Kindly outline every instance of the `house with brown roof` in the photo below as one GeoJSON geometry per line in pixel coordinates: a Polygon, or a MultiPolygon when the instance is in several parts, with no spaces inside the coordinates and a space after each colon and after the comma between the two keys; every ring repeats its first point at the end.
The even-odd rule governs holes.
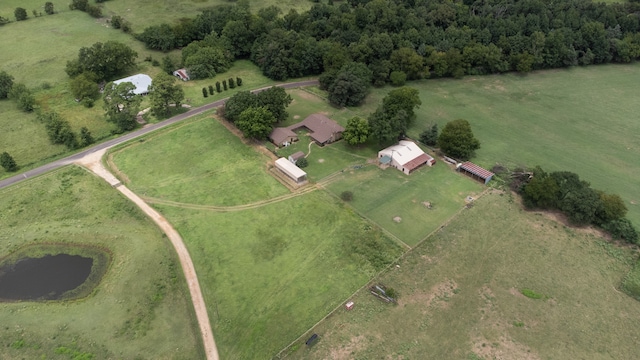
{"type": "Polygon", "coordinates": [[[277,127],[273,129],[269,136],[269,138],[276,146],[280,147],[287,146],[294,142],[298,140],[297,134],[288,128],[277,127]]]}
{"type": "Polygon", "coordinates": [[[424,165],[433,166],[436,161],[434,158],[424,152],[418,145],[411,141],[402,140],[397,144],[389,147],[378,152],[378,159],[381,164],[390,165],[394,167],[408,175],[418,168],[424,165]]]}
{"type": "Polygon", "coordinates": [[[335,121],[322,114],[312,114],[299,123],[289,126],[290,130],[295,131],[303,128],[309,131],[309,135],[317,144],[321,146],[340,140],[345,129],[335,121]]]}

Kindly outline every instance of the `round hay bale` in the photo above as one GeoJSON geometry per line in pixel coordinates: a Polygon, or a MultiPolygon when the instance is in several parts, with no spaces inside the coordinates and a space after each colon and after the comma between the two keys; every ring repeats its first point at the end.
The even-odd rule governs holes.
{"type": "Polygon", "coordinates": [[[398,216],[397,216],[393,218],[393,221],[397,223],[400,223],[402,220],[402,218],[398,216]]]}

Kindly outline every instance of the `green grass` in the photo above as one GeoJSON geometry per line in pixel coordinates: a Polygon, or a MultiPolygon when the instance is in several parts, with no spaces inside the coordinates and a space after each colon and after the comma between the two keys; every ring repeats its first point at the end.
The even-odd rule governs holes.
{"type": "Polygon", "coordinates": [[[269,158],[254,151],[251,147],[244,144],[215,119],[208,115],[202,115],[185,124],[146,137],[144,142],[139,141],[132,143],[131,148],[114,154],[115,164],[127,177],[130,182],[131,189],[141,195],[188,203],[224,206],[239,205],[266,199],[288,193],[287,189],[265,171],[269,158]]]}
{"type": "Polygon", "coordinates": [[[315,359],[338,358],[365,359],[385,356],[389,358],[420,358],[447,359],[538,358],[545,359],[568,358],[609,359],[635,357],[637,348],[636,330],[640,324],[640,303],[617,290],[621,280],[632,266],[633,252],[622,248],[615,256],[590,233],[569,229],[544,216],[524,211],[506,195],[495,192],[480,198],[471,209],[465,210],[452,222],[405,256],[399,264],[374,281],[393,287],[399,295],[398,306],[386,304],[363,291],[354,296],[355,308],[350,311],[341,310],[312,330],[321,340],[311,349],[298,342],[288,359],[315,359]],[[543,299],[535,300],[525,297],[518,289],[530,288],[547,296],[543,299]]]}
{"type": "Polygon", "coordinates": [[[67,167],[48,174],[0,191],[0,259],[27,245],[47,244],[88,245],[109,249],[112,257],[111,264],[99,285],[89,297],[80,300],[61,302],[30,302],[0,303],[0,359],[14,359],[61,358],[57,353],[80,354],[93,354],[96,359],[116,358],[129,359],[140,358],[195,359],[204,357],[193,310],[182,274],[169,242],[152,223],[131,203],[103,181],[77,167],[67,167]]]}
{"type": "MultiPolygon", "coordinates": [[[[226,5],[233,4],[226,0],[190,0],[186,1],[172,0],[138,0],[133,3],[125,0],[111,0],[103,4],[104,6],[103,14],[106,16],[119,15],[131,23],[134,31],[140,32],[148,26],[166,23],[174,24],[181,18],[193,18],[197,15],[204,9],[218,5],[226,5]]],[[[278,6],[282,11],[281,15],[288,13],[289,9],[294,9],[301,12],[309,9],[313,3],[309,1],[289,0],[282,0],[278,1],[272,0],[249,0],[251,13],[255,13],[260,9],[274,5],[278,6]]]]}
{"type": "Polygon", "coordinates": [[[363,215],[387,230],[412,247],[437,228],[464,206],[466,197],[479,195],[483,188],[480,184],[455,172],[441,161],[433,167],[423,167],[408,176],[393,168],[382,170],[372,166],[361,169],[353,169],[341,174],[336,181],[326,187],[338,197],[343,191],[351,191],[354,199],[349,203],[363,215]],[[428,209],[422,202],[431,202],[432,209],[428,209]],[[401,222],[393,221],[395,217],[401,217],[401,222]]]}
{"type": "MultiPolygon", "coordinates": [[[[524,76],[509,74],[480,77],[466,77],[460,80],[426,80],[407,84],[420,90],[422,105],[418,110],[416,124],[407,133],[415,138],[435,121],[441,129],[446,122],[460,118],[468,120],[476,137],[481,141],[481,147],[472,161],[489,168],[498,163],[510,166],[526,165],[531,166],[540,165],[547,171],[567,170],[578,174],[595,188],[620,195],[625,201],[629,210],[628,218],[640,229],[640,190],[635,179],[640,178],[640,122],[636,121],[640,108],[634,92],[640,72],[640,64],[596,66],[537,72],[524,76]]],[[[361,110],[365,113],[373,111],[390,88],[374,89],[361,110]]]]}
{"type": "Polygon", "coordinates": [[[349,209],[342,207],[339,201],[320,191],[311,193],[261,207],[235,212],[215,212],[188,210],[176,207],[156,206],[174,225],[184,238],[196,267],[221,357],[225,359],[268,359],[323,317],[352,293],[367,282],[381,267],[372,264],[392,260],[401,253],[400,247],[370,226],[349,209]]]}

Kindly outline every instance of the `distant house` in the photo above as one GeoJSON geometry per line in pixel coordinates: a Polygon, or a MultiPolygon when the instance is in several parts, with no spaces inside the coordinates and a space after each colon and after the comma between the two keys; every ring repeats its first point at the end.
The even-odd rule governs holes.
{"type": "Polygon", "coordinates": [[[279,147],[288,146],[299,139],[296,133],[292,131],[288,128],[274,128],[272,132],[270,133],[269,138],[273,143],[279,147]]]}
{"type": "Polygon", "coordinates": [[[294,164],[296,164],[299,159],[304,157],[305,155],[305,153],[301,151],[299,151],[292,154],[288,157],[288,160],[294,164]]]}
{"type": "Polygon", "coordinates": [[[112,82],[116,85],[121,83],[128,82],[132,83],[136,87],[132,92],[136,95],[144,95],[148,94],[149,90],[149,86],[151,85],[152,81],[151,77],[145,74],[137,74],[132,76],[114,81],[112,82]]]}
{"type": "Polygon", "coordinates": [[[299,123],[289,126],[290,131],[295,131],[299,129],[304,128],[309,131],[309,135],[318,145],[323,146],[341,139],[343,133],[345,129],[333,120],[322,114],[312,114],[299,123]]]}
{"type": "Polygon", "coordinates": [[[190,78],[186,69],[184,67],[173,72],[173,75],[179,78],[183,81],[187,81],[191,79],[190,78]]]}
{"type": "Polygon", "coordinates": [[[482,181],[485,185],[491,180],[494,175],[495,174],[471,162],[468,161],[457,165],[457,170],[477,180],[482,181]]]}
{"type": "Polygon", "coordinates": [[[394,167],[408,175],[415,170],[423,165],[433,166],[436,162],[434,158],[427,154],[417,145],[413,141],[402,140],[397,144],[389,147],[378,152],[378,159],[381,164],[386,164],[394,167]]]}
{"type": "Polygon", "coordinates": [[[287,159],[283,157],[275,161],[275,167],[288,177],[293,180],[298,184],[301,184],[307,181],[307,174],[301,169],[287,159]]]}

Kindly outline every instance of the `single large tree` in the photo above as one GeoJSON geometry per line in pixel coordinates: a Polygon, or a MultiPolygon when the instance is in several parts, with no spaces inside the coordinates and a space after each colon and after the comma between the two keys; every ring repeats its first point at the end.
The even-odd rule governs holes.
{"type": "Polygon", "coordinates": [[[264,106],[275,118],[277,122],[284,121],[288,116],[286,109],[293,100],[289,94],[282,88],[274,86],[266,90],[262,91],[257,94],[257,102],[259,106],[264,106]]]}
{"type": "Polygon", "coordinates": [[[343,133],[343,139],[350,145],[357,145],[362,144],[367,141],[369,134],[369,124],[366,119],[356,116],[354,116],[348,120],[347,124],[343,133]]]}
{"type": "Polygon", "coordinates": [[[447,123],[442,130],[440,135],[438,138],[438,145],[445,154],[459,160],[467,160],[472,157],[475,151],[480,148],[480,141],[474,137],[471,127],[468,121],[463,119],[459,119],[447,123]]]}
{"type": "Polygon", "coordinates": [[[93,101],[97,100],[100,95],[100,91],[99,87],[97,83],[96,75],[92,73],[85,72],[74,78],[70,80],[70,89],[74,97],[79,100],[83,101],[83,105],[84,104],[89,107],[93,105],[93,101]]]}
{"type": "Polygon", "coordinates": [[[110,81],[105,87],[103,98],[105,113],[107,120],[113,123],[117,126],[116,132],[120,133],[134,129],[136,126],[136,119],[142,99],[139,95],[134,94],[135,85],[129,82],[124,82],[116,85],[110,81]]]}
{"type": "Polygon", "coordinates": [[[235,123],[238,129],[242,131],[245,137],[259,139],[265,139],[273,129],[273,125],[276,121],[275,117],[270,112],[266,107],[250,107],[242,112],[235,123]]]}
{"type": "Polygon", "coordinates": [[[54,8],[54,4],[51,2],[46,2],[45,5],[45,13],[49,15],[51,15],[55,13],[54,8]]]}
{"type": "Polygon", "coordinates": [[[390,91],[385,97],[382,104],[369,118],[369,124],[371,128],[371,135],[381,143],[387,143],[392,142],[402,137],[406,134],[408,128],[415,119],[414,109],[421,105],[418,90],[407,87],[403,87],[390,91]]]}
{"type": "Polygon", "coordinates": [[[0,99],[2,99],[7,98],[10,91],[13,85],[13,82],[14,78],[6,72],[4,71],[0,71],[0,99]]]}
{"type": "Polygon", "coordinates": [[[9,153],[5,152],[3,152],[0,156],[0,166],[2,166],[5,170],[9,172],[13,172],[18,170],[18,168],[17,164],[13,158],[9,153]]]}
{"type": "Polygon", "coordinates": [[[337,73],[335,77],[328,86],[328,93],[329,101],[335,106],[341,107],[346,106],[356,106],[360,105],[368,93],[371,82],[371,72],[363,63],[348,63],[341,68],[337,73]]]}
{"type": "MultiPolygon", "coordinates": [[[[233,96],[225,103],[224,108],[224,116],[228,121],[232,122],[236,122],[243,111],[250,107],[258,107],[257,98],[255,95],[248,91],[240,91],[233,96]]],[[[217,82],[215,86],[217,86],[221,83],[217,82]]]]}
{"type": "Polygon", "coordinates": [[[122,73],[127,69],[134,66],[137,53],[128,46],[122,43],[114,41],[108,41],[104,43],[99,42],[94,44],[90,47],[82,47],[79,51],[77,60],[68,61],[66,67],[66,71],[69,76],[74,77],[79,75],[84,72],[90,72],[96,75],[98,80],[108,80],[122,73]]]}
{"type": "Polygon", "coordinates": [[[156,116],[167,115],[170,113],[171,105],[175,106],[177,109],[180,105],[185,96],[182,87],[178,84],[176,84],[176,78],[161,71],[157,76],[153,78],[152,83],[149,89],[149,95],[151,102],[151,110],[156,116]]]}

